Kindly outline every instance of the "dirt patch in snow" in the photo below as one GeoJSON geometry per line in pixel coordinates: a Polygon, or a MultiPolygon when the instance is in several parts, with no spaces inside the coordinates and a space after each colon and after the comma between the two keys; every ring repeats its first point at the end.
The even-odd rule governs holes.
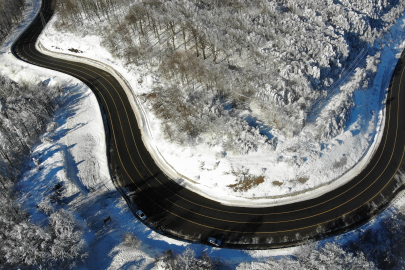
{"type": "Polygon", "coordinates": [[[273,181],[272,184],[276,186],[280,186],[284,184],[283,183],[279,181],[273,181]]]}
{"type": "Polygon", "coordinates": [[[309,177],[301,177],[297,179],[301,184],[305,184],[309,179],[309,177]]]}
{"type": "Polygon", "coordinates": [[[259,176],[259,177],[244,179],[246,180],[242,180],[235,184],[228,185],[229,188],[232,188],[234,192],[244,191],[245,192],[251,189],[252,188],[256,187],[260,184],[264,182],[264,176],[259,176]]]}
{"type": "Polygon", "coordinates": [[[82,53],[84,52],[79,50],[72,48],[67,49],[71,52],[76,53],[82,53]]]}

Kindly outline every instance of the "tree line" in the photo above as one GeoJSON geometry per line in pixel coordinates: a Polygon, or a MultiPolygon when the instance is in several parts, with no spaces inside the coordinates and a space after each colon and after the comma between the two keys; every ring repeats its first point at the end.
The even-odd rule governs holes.
{"type": "Polygon", "coordinates": [[[0,157],[3,161],[0,165],[1,176],[0,177],[0,183],[3,187],[7,187],[11,183],[15,182],[18,177],[26,155],[30,152],[30,148],[37,140],[44,130],[48,121],[53,115],[57,107],[57,101],[62,91],[60,87],[49,88],[44,84],[33,85],[28,82],[19,84],[5,77],[0,77],[0,157]]]}
{"type": "MultiPolygon", "coordinates": [[[[297,250],[296,254],[289,256],[280,256],[276,259],[271,257],[258,262],[246,263],[241,263],[235,268],[240,270],[251,269],[281,269],[302,270],[319,269],[342,270],[347,269],[366,270],[374,270],[378,269],[374,263],[368,260],[362,252],[355,253],[347,252],[339,245],[335,243],[327,243],[324,245],[308,244],[300,246],[297,250]]],[[[170,250],[157,259],[156,265],[162,269],[169,270],[186,269],[211,270],[230,269],[231,267],[223,262],[220,258],[213,258],[203,252],[200,256],[196,256],[195,251],[188,247],[184,252],[177,254],[170,250]]]]}

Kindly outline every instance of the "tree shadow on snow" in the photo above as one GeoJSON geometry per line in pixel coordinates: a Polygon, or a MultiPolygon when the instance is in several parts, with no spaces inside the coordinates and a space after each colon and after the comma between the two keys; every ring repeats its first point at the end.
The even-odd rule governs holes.
{"type": "Polygon", "coordinates": [[[49,134],[45,137],[53,141],[59,140],[60,139],[64,137],[69,133],[73,131],[77,130],[84,126],[88,124],[89,123],[80,123],[68,128],[57,129],[49,134]]]}
{"type": "Polygon", "coordinates": [[[80,192],[78,192],[70,196],[63,199],[63,201],[65,204],[69,204],[70,203],[80,195],[80,192]]]}
{"type": "Polygon", "coordinates": [[[56,122],[61,126],[65,124],[66,124],[68,118],[75,116],[77,112],[79,104],[82,100],[88,97],[89,96],[88,92],[87,95],[83,90],[84,85],[81,85],[77,84],[73,86],[69,86],[64,88],[65,92],[64,97],[63,95],[62,100],[59,101],[60,105],[63,109],[58,111],[55,116],[55,122],[56,122]]]}
{"type": "Polygon", "coordinates": [[[47,160],[53,156],[55,154],[61,151],[60,145],[53,145],[49,147],[41,151],[42,152],[36,155],[39,157],[40,164],[41,163],[47,160]]]}
{"type": "MultiPolygon", "coordinates": [[[[138,261],[131,261],[126,263],[121,266],[120,265],[120,269],[126,270],[133,269],[139,269],[144,261],[145,261],[145,258],[143,258],[138,261]]],[[[149,269],[153,268],[154,265],[153,264],[146,268],[144,269],[149,269]]]]}

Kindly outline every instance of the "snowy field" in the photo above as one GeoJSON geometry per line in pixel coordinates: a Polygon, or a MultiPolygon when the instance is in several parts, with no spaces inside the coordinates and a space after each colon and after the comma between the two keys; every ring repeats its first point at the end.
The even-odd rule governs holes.
{"type": "Polygon", "coordinates": [[[75,34],[68,32],[59,32],[53,26],[58,17],[54,16],[47,28],[40,37],[41,44],[49,50],[98,60],[109,65],[121,73],[130,84],[142,107],[141,111],[149,123],[150,128],[153,132],[147,141],[159,154],[154,156],[166,164],[167,170],[174,171],[181,184],[204,195],[228,204],[244,205],[250,204],[249,199],[254,198],[254,205],[261,206],[297,201],[316,196],[343,184],[357,174],[366,164],[378,145],[380,132],[383,128],[385,95],[396,62],[404,46],[404,18],[400,18],[383,38],[376,41],[373,47],[368,49],[369,56],[361,54],[353,65],[359,65],[346,75],[346,79],[337,92],[316,111],[319,115],[333,113],[335,103],[342,103],[342,99],[347,98],[348,93],[353,96],[354,106],[349,110],[346,128],[335,137],[318,141],[314,135],[314,125],[308,124],[298,136],[290,139],[280,136],[275,152],[260,148],[256,152],[252,151],[245,155],[234,154],[229,152],[224,153],[218,145],[207,147],[206,143],[190,147],[182,147],[164,138],[160,122],[151,111],[145,96],[151,93],[153,86],[160,83],[142,67],[130,66],[115,58],[100,44],[102,37],[88,34],[95,26],[89,22],[75,34]],[[365,88],[362,84],[367,72],[373,72],[374,82],[365,88]]]}

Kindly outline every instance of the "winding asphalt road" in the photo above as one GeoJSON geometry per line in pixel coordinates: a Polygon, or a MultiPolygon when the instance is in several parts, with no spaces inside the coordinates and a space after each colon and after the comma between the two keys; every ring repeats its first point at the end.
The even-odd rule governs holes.
{"type": "MultiPolygon", "coordinates": [[[[402,184],[396,176],[404,161],[405,132],[405,105],[404,53],[400,58],[394,73],[389,90],[386,109],[386,121],[382,141],[370,163],[359,175],[343,186],[314,199],[275,207],[257,208],[229,207],[200,196],[181,187],[164,175],[155,163],[143,144],[137,122],[125,93],[116,79],[107,72],[89,65],[58,59],[42,54],[35,49],[35,42],[43,27],[39,15],[30,27],[13,46],[13,53],[23,61],[69,74],[81,80],[93,90],[107,119],[106,128],[109,140],[110,168],[116,183],[120,188],[125,187],[132,191],[131,202],[144,212],[148,217],[144,222],[164,234],[191,241],[197,241],[205,243],[210,236],[223,239],[223,246],[233,248],[263,249],[295,245],[304,239],[317,239],[346,231],[362,224],[385,208],[397,192],[402,189],[402,184]]],[[[51,0],[43,0],[42,11],[46,22],[52,17],[51,0]]]]}

